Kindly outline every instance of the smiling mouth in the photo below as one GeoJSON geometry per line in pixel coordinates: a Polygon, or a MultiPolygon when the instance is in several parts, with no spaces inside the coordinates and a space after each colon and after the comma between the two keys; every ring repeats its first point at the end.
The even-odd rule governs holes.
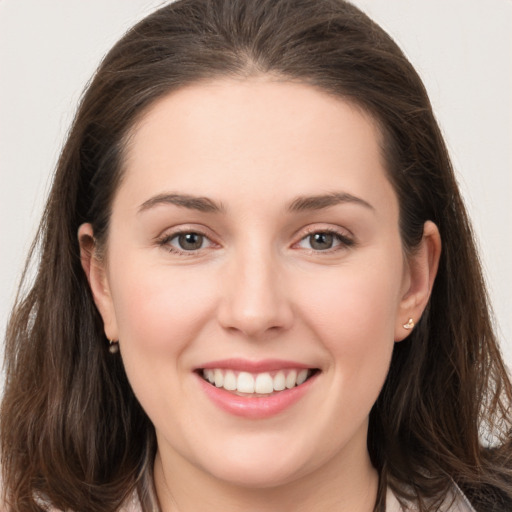
{"type": "Polygon", "coordinates": [[[268,372],[251,373],[244,371],[237,371],[229,369],[215,368],[199,369],[196,371],[204,380],[213,386],[223,389],[239,396],[266,397],[276,394],[280,392],[300,386],[321,370],[318,369],[306,369],[302,368],[292,369],[286,369],[268,372]]]}

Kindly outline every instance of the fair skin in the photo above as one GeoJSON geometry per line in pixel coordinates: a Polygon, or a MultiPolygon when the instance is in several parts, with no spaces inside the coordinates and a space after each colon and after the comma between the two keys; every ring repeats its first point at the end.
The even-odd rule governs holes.
{"type": "MultiPolygon", "coordinates": [[[[366,446],[369,413],[385,380],[394,344],[405,339],[410,331],[403,327],[410,317],[418,321],[429,298],[441,248],[436,226],[427,221],[419,250],[406,257],[399,235],[397,198],[383,168],[378,128],[368,115],[346,102],[304,85],[262,77],[241,80],[227,79],[188,86],[157,101],[134,128],[124,164],[124,176],[114,201],[105,258],[96,258],[91,224],[79,227],[83,264],[109,339],[119,340],[122,359],[133,390],[156,428],[158,446],[154,481],[163,512],[223,511],[274,512],[308,511],[367,512],[373,510],[379,477],[370,462],[366,446]],[[234,358],[248,364],[270,360],[287,361],[315,371],[297,400],[272,413],[238,414],[219,406],[205,390],[221,391],[198,375],[207,364],[234,358]],[[189,196],[209,199],[191,203],[189,196]]],[[[234,390],[218,396],[243,400],[248,400],[249,394],[234,390]]],[[[261,393],[250,399],[266,401],[269,394],[261,393]]]]}

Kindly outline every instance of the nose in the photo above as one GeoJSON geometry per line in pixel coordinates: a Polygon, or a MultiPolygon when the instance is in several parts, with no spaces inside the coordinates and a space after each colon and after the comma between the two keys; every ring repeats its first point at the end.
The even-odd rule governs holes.
{"type": "Polygon", "coordinates": [[[289,329],[293,321],[293,312],[291,304],[287,297],[285,280],[274,257],[272,257],[271,251],[246,251],[229,263],[225,273],[220,275],[221,285],[220,295],[221,299],[218,311],[218,320],[222,327],[232,332],[237,332],[251,338],[260,338],[289,329]]]}

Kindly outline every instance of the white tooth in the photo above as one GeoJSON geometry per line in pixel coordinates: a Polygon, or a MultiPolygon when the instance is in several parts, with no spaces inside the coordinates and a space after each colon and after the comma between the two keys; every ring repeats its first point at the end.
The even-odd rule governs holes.
{"type": "Polygon", "coordinates": [[[246,372],[240,372],[237,379],[237,391],[245,393],[254,393],[254,378],[250,373],[246,372]]]}
{"type": "Polygon", "coordinates": [[[306,369],[304,369],[300,371],[297,377],[297,385],[302,385],[300,384],[304,383],[307,378],[308,374],[308,370],[306,369]]]}
{"type": "Polygon", "coordinates": [[[211,369],[205,369],[203,373],[205,378],[211,383],[213,383],[215,382],[214,371],[211,369]]]}
{"type": "Polygon", "coordinates": [[[273,380],[273,389],[276,391],[280,391],[285,389],[286,385],[286,379],[284,373],[285,372],[279,371],[275,376],[273,380]]]}
{"type": "Polygon", "coordinates": [[[295,387],[296,384],[297,374],[296,370],[291,370],[286,377],[286,388],[290,389],[291,388],[295,387]]]}
{"type": "Polygon", "coordinates": [[[231,391],[237,389],[237,379],[234,372],[230,370],[228,370],[225,375],[224,377],[224,381],[223,385],[224,389],[231,391]]]}
{"type": "Polygon", "coordinates": [[[224,380],[222,371],[219,369],[215,369],[214,374],[214,378],[215,386],[217,387],[221,387],[223,386],[223,382],[224,380]]]}
{"type": "Polygon", "coordinates": [[[273,386],[273,380],[269,373],[261,373],[257,375],[255,382],[255,392],[259,394],[265,394],[272,393],[274,389],[273,386]]]}

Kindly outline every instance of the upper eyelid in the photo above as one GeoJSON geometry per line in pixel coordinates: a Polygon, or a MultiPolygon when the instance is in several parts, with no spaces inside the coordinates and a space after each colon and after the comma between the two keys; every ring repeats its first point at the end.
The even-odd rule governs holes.
{"type": "Polygon", "coordinates": [[[308,236],[315,233],[330,233],[338,235],[345,238],[349,238],[354,239],[355,237],[353,233],[348,229],[344,227],[339,226],[325,225],[321,226],[315,225],[309,225],[299,230],[295,233],[294,237],[299,241],[308,236]]]}
{"type": "Polygon", "coordinates": [[[212,230],[204,226],[191,224],[189,225],[185,224],[172,227],[168,227],[160,232],[156,237],[155,235],[155,240],[160,240],[164,238],[172,238],[181,234],[192,233],[196,233],[206,237],[211,240],[216,236],[212,234],[212,230]]]}
{"type": "Polygon", "coordinates": [[[323,233],[327,232],[332,233],[337,233],[341,234],[342,231],[346,231],[348,232],[349,231],[343,228],[329,227],[313,227],[311,228],[306,228],[306,237],[308,234],[315,233],[323,233]]]}

